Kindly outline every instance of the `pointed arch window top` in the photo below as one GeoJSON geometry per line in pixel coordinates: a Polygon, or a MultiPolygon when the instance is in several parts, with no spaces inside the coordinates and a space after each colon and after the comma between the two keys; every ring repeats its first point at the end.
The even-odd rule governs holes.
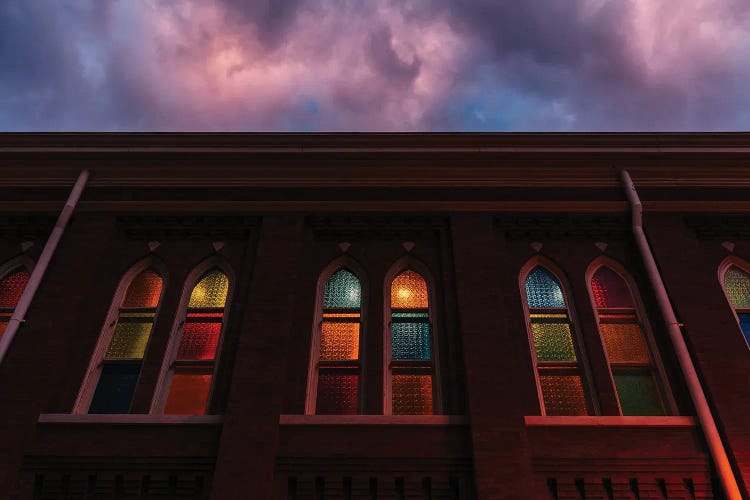
{"type": "Polygon", "coordinates": [[[25,269],[21,268],[17,268],[0,281],[0,309],[14,309],[16,306],[30,278],[30,273],[25,269]]]}
{"type": "Polygon", "coordinates": [[[596,306],[598,309],[617,308],[634,308],[632,296],[625,281],[618,273],[607,267],[602,267],[592,276],[591,286],[596,306]]]}
{"type": "Polygon", "coordinates": [[[224,308],[229,290],[229,282],[227,276],[217,268],[206,273],[201,280],[196,284],[191,294],[188,306],[190,308],[224,308]]]}
{"type": "Polygon", "coordinates": [[[124,297],[121,308],[156,308],[161,294],[163,283],[162,277],[152,269],[147,269],[136,276],[131,283],[124,297]]]}
{"type": "Polygon", "coordinates": [[[732,266],[726,271],[724,279],[726,292],[732,304],[735,309],[743,309],[750,308],[750,275],[736,266],[732,266]]]}
{"type": "Polygon", "coordinates": [[[428,296],[427,285],[423,277],[414,271],[408,270],[403,272],[394,278],[391,288],[391,307],[395,309],[427,309],[429,303],[428,296]]]}
{"type": "Polygon", "coordinates": [[[528,275],[525,283],[527,299],[529,308],[566,308],[564,296],[559,282],[551,272],[540,266],[536,266],[528,275]]]}
{"type": "Polygon", "coordinates": [[[323,309],[356,309],[360,308],[361,300],[361,286],[357,277],[352,272],[342,268],[329,277],[325,284],[323,309]]]}

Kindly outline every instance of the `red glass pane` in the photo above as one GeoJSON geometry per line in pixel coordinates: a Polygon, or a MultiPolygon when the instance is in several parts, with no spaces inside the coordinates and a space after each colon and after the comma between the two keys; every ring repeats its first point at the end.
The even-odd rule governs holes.
{"type": "MultiPolygon", "coordinates": [[[[221,331],[222,323],[216,322],[185,322],[177,356],[177,360],[209,360],[214,359],[221,331]]],[[[189,320],[192,315],[188,315],[189,320]]]]}
{"type": "Polygon", "coordinates": [[[594,274],[591,284],[596,306],[598,308],[633,308],[633,301],[629,290],[624,280],[614,271],[606,267],[602,267],[594,274]]]}
{"type": "Polygon", "coordinates": [[[8,323],[3,320],[5,319],[0,318],[0,339],[1,339],[7,327],[8,323]]]}
{"type": "Polygon", "coordinates": [[[318,386],[316,408],[316,414],[357,414],[358,410],[358,391],[359,375],[355,373],[343,373],[340,371],[329,371],[321,370],[318,377],[318,386]]]}
{"type": "Polygon", "coordinates": [[[131,283],[126,293],[121,306],[123,308],[156,308],[161,294],[163,282],[161,276],[151,269],[147,269],[136,276],[131,283]]]}
{"type": "Polygon", "coordinates": [[[392,380],[392,413],[396,415],[404,414],[425,415],[433,414],[432,389],[432,375],[393,375],[392,380]]]}
{"type": "Polygon", "coordinates": [[[13,271],[0,281],[0,308],[9,309],[14,309],[19,301],[22,294],[30,277],[30,273],[24,269],[19,268],[13,271]]]}
{"type": "Polygon", "coordinates": [[[200,367],[202,368],[176,368],[172,381],[164,413],[169,414],[192,415],[200,415],[205,414],[212,377],[212,368],[200,367]]]}

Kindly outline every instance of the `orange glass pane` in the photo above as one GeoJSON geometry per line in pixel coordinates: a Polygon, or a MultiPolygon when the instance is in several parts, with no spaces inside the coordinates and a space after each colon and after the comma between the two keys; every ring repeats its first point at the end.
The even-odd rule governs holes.
{"type": "Polygon", "coordinates": [[[137,275],[130,284],[123,300],[121,308],[156,308],[158,304],[162,289],[163,283],[161,276],[151,269],[147,269],[137,275]]]}
{"type": "Polygon", "coordinates": [[[396,415],[406,414],[423,415],[433,414],[432,387],[432,375],[393,375],[392,380],[392,413],[396,415]]]}
{"type": "Polygon", "coordinates": [[[225,305],[229,288],[229,281],[225,274],[218,269],[214,269],[206,274],[195,286],[191,294],[188,307],[191,308],[223,308],[225,305]]]}
{"type": "Polygon", "coordinates": [[[22,268],[20,268],[13,271],[0,281],[0,309],[14,309],[19,301],[22,294],[30,277],[30,273],[22,268]]]}
{"type": "Polygon", "coordinates": [[[610,362],[636,362],[648,364],[650,361],[649,355],[640,326],[633,323],[601,323],[600,327],[607,354],[610,362]]]}
{"type": "Polygon", "coordinates": [[[391,288],[391,307],[396,308],[413,309],[428,308],[428,294],[426,282],[419,274],[410,270],[408,270],[398,275],[393,281],[391,288]]]}
{"type": "Polygon", "coordinates": [[[591,286],[597,308],[630,308],[634,307],[631,295],[627,285],[621,276],[611,269],[606,267],[602,267],[592,276],[591,286]]]}
{"type": "Polygon", "coordinates": [[[320,349],[320,359],[325,361],[336,360],[357,360],[359,352],[359,333],[360,327],[359,323],[350,323],[324,322],[322,325],[320,349]]]}
{"type": "Polygon", "coordinates": [[[205,414],[212,378],[212,368],[176,368],[175,372],[173,376],[164,414],[197,415],[205,414]]]}
{"type": "Polygon", "coordinates": [[[323,315],[323,319],[335,318],[350,319],[359,319],[360,315],[359,313],[324,313],[323,315]]]}
{"type": "Polygon", "coordinates": [[[4,321],[0,320],[0,339],[1,339],[7,327],[8,323],[4,321]]]}
{"type": "Polygon", "coordinates": [[[544,403],[545,411],[546,415],[588,415],[581,377],[577,375],[546,375],[539,377],[544,403]]]}

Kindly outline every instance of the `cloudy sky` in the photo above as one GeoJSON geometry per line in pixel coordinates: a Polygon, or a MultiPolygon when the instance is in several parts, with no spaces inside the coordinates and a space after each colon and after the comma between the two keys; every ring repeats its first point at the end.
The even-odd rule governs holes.
{"type": "Polygon", "coordinates": [[[557,131],[750,130],[750,0],[0,0],[0,131],[557,131]]]}

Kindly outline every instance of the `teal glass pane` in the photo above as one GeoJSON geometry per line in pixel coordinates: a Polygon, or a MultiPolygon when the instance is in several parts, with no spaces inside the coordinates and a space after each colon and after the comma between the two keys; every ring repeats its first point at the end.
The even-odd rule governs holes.
{"type": "Polygon", "coordinates": [[[745,337],[748,344],[750,344],[750,313],[739,313],[738,315],[740,323],[741,329],[745,337]]]}
{"type": "Polygon", "coordinates": [[[326,283],[324,293],[324,309],[354,309],[360,307],[361,295],[361,289],[360,282],[354,274],[345,269],[340,269],[329,278],[326,283]]]}
{"type": "Polygon", "coordinates": [[[526,279],[526,291],[528,308],[566,308],[564,297],[559,282],[549,271],[539,265],[531,271],[526,279]]]}
{"type": "Polygon", "coordinates": [[[403,317],[403,321],[413,321],[414,318],[428,320],[428,312],[422,312],[418,311],[414,312],[392,312],[392,317],[394,321],[400,321],[403,317]]]}
{"type": "Polygon", "coordinates": [[[614,380],[623,416],[655,416],[664,415],[664,411],[654,379],[650,374],[614,374],[614,380]]]}
{"type": "Polygon", "coordinates": [[[396,360],[431,360],[430,332],[430,324],[426,322],[414,323],[416,322],[393,322],[391,327],[392,339],[392,358],[396,360]]]}

